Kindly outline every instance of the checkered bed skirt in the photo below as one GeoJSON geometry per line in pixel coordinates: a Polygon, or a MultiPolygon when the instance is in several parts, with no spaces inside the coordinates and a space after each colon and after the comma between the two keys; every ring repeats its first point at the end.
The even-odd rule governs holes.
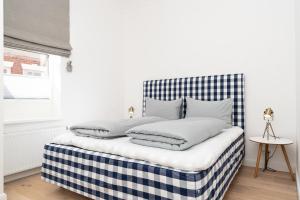
{"type": "Polygon", "coordinates": [[[177,170],[153,164],[143,161],[131,159],[120,156],[85,150],[75,147],[53,144],[45,145],[44,158],[42,168],[42,179],[48,182],[59,186],[93,199],[184,199],[218,200],[222,199],[228,187],[239,168],[244,157],[244,136],[242,135],[229,146],[212,166],[206,170],[193,172],[177,170]]]}

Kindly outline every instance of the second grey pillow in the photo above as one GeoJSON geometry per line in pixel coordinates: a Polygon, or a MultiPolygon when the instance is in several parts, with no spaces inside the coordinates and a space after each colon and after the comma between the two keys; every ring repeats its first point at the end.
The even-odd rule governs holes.
{"type": "Polygon", "coordinates": [[[193,117],[211,117],[223,120],[227,123],[230,128],[232,125],[232,107],[233,103],[231,98],[219,101],[204,101],[198,100],[188,97],[186,99],[187,105],[186,114],[186,118],[193,117]]]}

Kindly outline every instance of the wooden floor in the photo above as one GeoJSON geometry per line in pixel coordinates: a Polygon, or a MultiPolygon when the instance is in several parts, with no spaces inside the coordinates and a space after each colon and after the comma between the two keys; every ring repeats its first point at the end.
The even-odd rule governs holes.
{"type": "MultiPolygon", "coordinates": [[[[283,172],[261,172],[257,178],[253,178],[254,168],[246,167],[242,167],[232,183],[225,197],[225,200],[297,200],[296,183],[292,181],[289,175],[283,172]]],[[[41,181],[39,174],[33,176],[5,184],[5,191],[8,196],[8,200],[87,200],[87,198],[81,196],[66,190],[41,181]]]]}

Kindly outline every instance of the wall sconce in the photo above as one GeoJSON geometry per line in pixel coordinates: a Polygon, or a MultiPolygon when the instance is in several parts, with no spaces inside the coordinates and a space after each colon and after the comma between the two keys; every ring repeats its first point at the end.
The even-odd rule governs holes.
{"type": "Polygon", "coordinates": [[[66,65],[66,71],[68,72],[72,72],[73,70],[72,62],[73,61],[69,60],[66,65]]]}
{"type": "Polygon", "coordinates": [[[134,112],[134,107],[132,106],[130,106],[128,110],[129,116],[131,118],[133,118],[134,112]]]}

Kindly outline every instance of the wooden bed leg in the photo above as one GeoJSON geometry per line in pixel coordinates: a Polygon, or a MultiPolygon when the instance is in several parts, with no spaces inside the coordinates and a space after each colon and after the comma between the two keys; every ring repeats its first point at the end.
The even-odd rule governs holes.
{"type": "Polygon", "coordinates": [[[260,160],[262,151],[262,148],[263,144],[261,143],[260,142],[259,146],[257,158],[255,171],[254,176],[255,177],[257,177],[259,169],[260,160]]]}

